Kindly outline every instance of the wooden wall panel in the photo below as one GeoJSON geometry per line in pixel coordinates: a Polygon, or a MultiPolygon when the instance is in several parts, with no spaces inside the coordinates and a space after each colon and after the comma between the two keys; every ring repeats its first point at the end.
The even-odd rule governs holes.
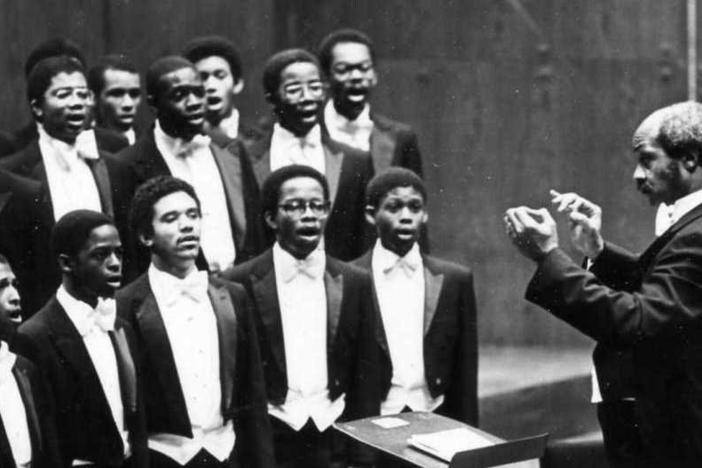
{"type": "Polygon", "coordinates": [[[240,100],[245,115],[266,115],[259,77],[264,60],[277,48],[296,46],[314,48],[326,32],[347,25],[367,31],[375,39],[381,80],[373,102],[378,110],[410,123],[417,129],[426,163],[430,198],[432,242],[435,253],[473,265],[478,289],[481,342],[541,345],[584,344],[587,340],[521,299],[533,266],[512,249],[503,233],[502,214],[507,207],[521,203],[540,206],[548,202],[547,189],[576,190],[602,204],[605,211],[605,233],[610,239],[641,249],[652,239],[653,211],[633,188],[629,143],[633,129],[650,110],[685,98],[685,3],[648,0],[382,0],[64,0],[60,2],[0,0],[0,75],[4,91],[0,93],[0,128],[15,128],[28,119],[21,66],[28,51],[41,40],[56,35],[69,35],[85,47],[89,60],[109,51],[130,53],[142,68],[160,54],[177,51],[187,39],[197,34],[214,33],[228,35],[240,45],[245,61],[247,86],[240,100]]]}

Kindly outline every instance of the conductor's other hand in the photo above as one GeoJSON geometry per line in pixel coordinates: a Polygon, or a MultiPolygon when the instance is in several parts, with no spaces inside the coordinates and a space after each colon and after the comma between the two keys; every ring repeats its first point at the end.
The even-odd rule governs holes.
{"type": "Polygon", "coordinates": [[[537,210],[524,206],[511,208],[506,211],[504,219],[506,227],[506,231],[512,242],[523,255],[537,262],[558,246],[558,236],[556,223],[547,210],[543,208],[537,210]]]}
{"type": "Polygon", "coordinates": [[[575,248],[582,254],[594,260],[604,248],[604,242],[601,235],[602,217],[602,211],[600,207],[575,193],[566,193],[562,194],[554,190],[550,190],[550,194],[552,198],[552,203],[557,206],[557,211],[566,215],[569,221],[569,229],[571,240],[575,248]]]}

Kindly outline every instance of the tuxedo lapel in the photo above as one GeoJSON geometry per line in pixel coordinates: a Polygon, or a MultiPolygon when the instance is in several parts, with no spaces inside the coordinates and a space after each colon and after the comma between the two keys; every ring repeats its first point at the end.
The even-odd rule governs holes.
{"type": "Polygon", "coordinates": [[[2,419],[0,416],[0,467],[11,467],[15,466],[14,458],[9,442],[2,419]]]}
{"type": "Polygon", "coordinates": [[[143,139],[138,141],[134,146],[134,151],[137,156],[134,162],[134,168],[141,181],[160,175],[171,175],[170,171],[155,143],[152,128],[143,139]]]}
{"type": "Polygon", "coordinates": [[[333,204],[338,189],[344,156],[343,151],[331,147],[325,143],[323,143],[325,158],[325,175],[327,179],[329,187],[329,197],[333,204]]]}
{"type": "Polygon", "coordinates": [[[231,370],[235,368],[236,359],[237,341],[237,326],[235,310],[228,290],[224,286],[219,286],[209,283],[208,288],[208,293],[217,321],[217,326],[219,342],[220,375],[221,385],[222,410],[225,415],[232,403],[232,399],[234,383],[234,374],[231,370]]]}
{"type": "Polygon", "coordinates": [[[444,275],[438,272],[435,274],[427,263],[428,263],[426,257],[424,259],[425,298],[424,311],[424,335],[426,336],[429,330],[435,314],[443,284],[444,279],[444,275]]]}
{"type": "MultiPolygon", "coordinates": [[[[146,354],[156,374],[156,378],[164,392],[163,397],[167,402],[168,408],[183,408],[185,404],[178,376],[168,335],[155,298],[149,286],[148,291],[141,305],[136,313],[136,318],[142,336],[146,337],[142,343],[146,354]]],[[[148,280],[144,277],[144,281],[148,284],[148,280]]]]}
{"type": "Polygon", "coordinates": [[[374,119],[374,123],[370,139],[370,150],[374,167],[374,170],[376,174],[391,166],[395,150],[396,142],[391,133],[382,127],[374,119]]]}
{"type": "Polygon", "coordinates": [[[270,249],[262,260],[264,263],[261,269],[258,273],[252,273],[251,280],[252,287],[255,303],[259,305],[259,313],[268,338],[268,342],[275,360],[279,368],[285,372],[286,368],[285,361],[284,346],[281,314],[279,304],[272,255],[270,249]]]}
{"type": "Polygon", "coordinates": [[[343,297],[343,275],[340,271],[336,271],[327,267],[324,275],[324,279],[327,301],[327,348],[330,356],[336,337],[341,311],[341,305],[343,297]]]}
{"type": "Polygon", "coordinates": [[[110,336],[117,360],[122,400],[125,411],[132,413],[136,413],[137,407],[137,394],[135,366],[129,348],[124,328],[120,327],[110,333],[110,336]]]}
{"type": "Polygon", "coordinates": [[[675,223],[652,243],[643,253],[639,258],[639,264],[642,271],[648,271],[652,264],[654,259],[658,254],[673,238],[681,229],[702,216],[702,203],[687,213],[675,223]]]}
{"type": "Polygon", "coordinates": [[[381,348],[388,358],[390,358],[388,344],[379,304],[377,290],[374,277],[373,279],[372,262],[372,255],[373,249],[369,249],[362,257],[355,261],[353,263],[368,272],[372,279],[371,283],[373,292],[373,299],[375,310],[377,310],[379,314],[375,333],[376,340],[381,348]]]}
{"type": "Polygon", "coordinates": [[[259,187],[261,187],[263,182],[270,173],[270,150],[272,134],[272,130],[267,130],[261,137],[254,140],[250,140],[244,145],[250,158],[255,176],[259,187]]]}
{"type": "Polygon", "coordinates": [[[219,169],[227,199],[230,216],[234,222],[236,228],[233,234],[238,240],[237,245],[242,245],[243,241],[243,237],[246,230],[246,218],[245,205],[243,197],[242,170],[240,160],[225,149],[213,144],[210,148],[219,169]]]}
{"type": "Polygon", "coordinates": [[[104,213],[111,217],[115,216],[112,201],[112,190],[106,163],[103,157],[95,160],[86,160],[92,172],[98,191],[102,209],[104,213]]]}
{"type": "Polygon", "coordinates": [[[19,390],[25,409],[30,436],[33,454],[42,449],[44,443],[42,439],[42,433],[38,415],[36,401],[32,389],[30,380],[25,369],[15,365],[12,370],[19,389],[19,390]]]}

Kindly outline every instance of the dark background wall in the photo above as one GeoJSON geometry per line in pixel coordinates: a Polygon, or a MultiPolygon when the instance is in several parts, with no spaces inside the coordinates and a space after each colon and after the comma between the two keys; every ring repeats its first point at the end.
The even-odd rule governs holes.
{"type": "MultiPolygon", "coordinates": [[[[127,52],[143,70],[154,57],[179,50],[185,41],[197,34],[224,34],[239,43],[245,61],[247,86],[239,102],[243,114],[250,116],[267,114],[260,87],[260,70],[265,59],[277,49],[292,46],[314,47],[324,34],[341,25],[365,29],[376,41],[380,80],[373,106],[389,115],[413,124],[419,134],[430,192],[432,249],[438,254],[471,265],[475,272],[480,314],[481,343],[501,344],[585,345],[588,341],[521,298],[534,267],[511,248],[503,232],[502,218],[505,208],[522,203],[540,207],[548,202],[548,188],[578,191],[604,207],[604,231],[608,238],[640,250],[652,239],[653,211],[633,188],[629,139],[638,122],[653,109],[685,98],[685,2],[650,0],[191,0],[0,0],[0,83],[0,129],[16,129],[29,119],[21,66],[29,50],[42,40],[63,34],[83,45],[89,60],[111,52],[127,52]]],[[[567,244],[567,233],[562,231],[562,241],[567,244]]]]}

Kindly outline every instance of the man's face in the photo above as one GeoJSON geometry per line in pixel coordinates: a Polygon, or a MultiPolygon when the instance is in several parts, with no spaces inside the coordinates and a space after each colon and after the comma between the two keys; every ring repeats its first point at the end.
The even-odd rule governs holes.
{"type": "Polygon", "coordinates": [[[422,225],[426,222],[428,218],[422,194],[413,187],[397,187],[389,191],[382,199],[375,213],[369,208],[367,216],[369,222],[375,225],[382,244],[385,248],[401,256],[407,253],[418,239],[420,234],[422,225]]]}
{"type": "Polygon", "coordinates": [[[343,42],[335,45],[332,50],[329,77],[331,90],[335,105],[339,109],[364,106],[368,99],[371,90],[377,83],[377,77],[369,49],[365,44],[350,42],[343,42]]]}
{"type": "Polygon", "coordinates": [[[104,73],[104,79],[105,85],[97,99],[98,112],[103,126],[117,131],[124,132],[132,128],[141,99],[140,78],[138,74],[122,70],[108,69],[104,73]]]}
{"type": "Polygon", "coordinates": [[[195,200],[185,192],[179,191],[167,195],[156,202],[153,207],[153,214],[152,223],[153,233],[149,235],[142,235],[142,242],[150,248],[160,262],[168,266],[182,265],[184,261],[194,263],[198,255],[200,246],[201,213],[195,200]]]}
{"type": "Polygon", "coordinates": [[[77,287],[88,296],[107,297],[112,297],[117,289],[121,286],[122,276],[122,246],[117,229],[113,225],[107,224],[94,228],[80,251],[73,257],[66,260],[71,270],[71,274],[77,287]]]}
{"type": "Polygon", "coordinates": [[[297,135],[304,135],[319,122],[319,113],[325,97],[325,88],[320,76],[319,69],[314,63],[306,62],[296,62],[289,65],[282,70],[280,84],[273,102],[277,114],[281,125],[297,135]]]}
{"type": "Polygon", "coordinates": [[[656,140],[657,131],[644,130],[637,133],[635,138],[636,144],[634,148],[634,153],[637,159],[637,164],[633,176],[638,190],[648,198],[651,205],[656,206],[661,203],[672,204],[679,198],[685,195],[685,186],[682,179],[684,170],[680,160],[670,158],[664,150],[656,140]]]}
{"type": "Polygon", "coordinates": [[[206,96],[206,103],[207,119],[210,123],[215,124],[230,115],[234,106],[233,99],[235,95],[240,93],[243,88],[243,81],[240,79],[236,80],[232,73],[229,63],[223,58],[219,56],[209,56],[195,63],[196,68],[199,73],[205,88],[206,96]]]}
{"type": "Polygon", "coordinates": [[[205,109],[204,99],[205,91],[198,73],[194,68],[185,67],[163,75],[160,80],[161,86],[159,94],[156,98],[156,105],[159,122],[166,133],[172,136],[190,138],[194,135],[201,132],[204,121],[205,109]]]}
{"type": "Polygon", "coordinates": [[[328,216],[329,204],[324,195],[324,191],[321,185],[316,179],[309,177],[297,177],[286,181],[281,186],[277,210],[273,213],[266,213],[266,219],[269,225],[275,230],[277,240],[282,248],[297,258],[305,258],[317,247],[322,237],[328,216]]]}
{"type": "Polygon", "coordinates": [[[51,82],[40,101],[32,101],[32,108],[34,113],[41,121],[47,133],[53,137],[65,142],[72,144],[83,129],[88,119],[89,106],[91,102],[91,94],[87,87],[85,76],[79,72],[66,73],[60,72],[52,78],[51,82]]]}
{"type": "Polygon", "coordinates": [[[18,282],[9,264],[0,262],[0,322],[11,322],[17,324],[21,322],[21,314],[20,297],[18,291],[18,282]]]}

